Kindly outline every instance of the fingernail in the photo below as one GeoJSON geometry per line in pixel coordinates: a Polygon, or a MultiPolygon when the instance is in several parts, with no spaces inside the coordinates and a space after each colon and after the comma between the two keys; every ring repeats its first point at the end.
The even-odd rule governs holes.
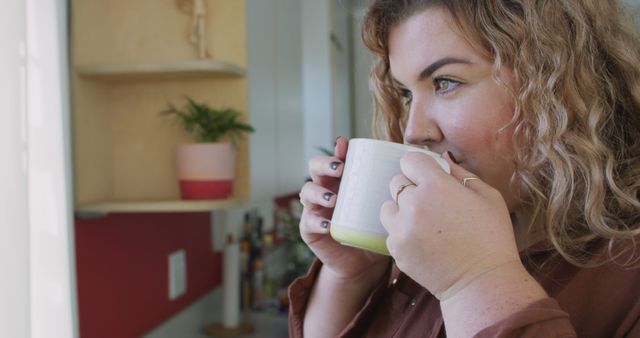
{"type": "Polygon", "coordinates": [[[449,157],[454,163],[459,164],[459,163],[454,156],[450,151],[445,152],[447,153],[449,157]]]}
{"type": "Polygon", "coordinates": [[[323,221],[322,221],[320,225],[323,229],[327,229],[329,225],[329,221],[325,221],[327,220],[323,221]]]}
{"type": "Polygon", "coordinates": [[[336,147],[338,139],[340,139],[341,136],[339,136],[335,139],[334,144],[334,149],[336,147]]]}
{"type": "Polygon", "coordinates": [[[335,194],[328,192],[323,194],[323,199],[327,201],[331,201],[330,200],[333,196],[335,194]]]}
{"type": "Polygon", "coordinates": [[[342,163],[338,161],[335,161],[331,163],[330,166],[332,170],[337,170],[337,169],[342,163]]]}

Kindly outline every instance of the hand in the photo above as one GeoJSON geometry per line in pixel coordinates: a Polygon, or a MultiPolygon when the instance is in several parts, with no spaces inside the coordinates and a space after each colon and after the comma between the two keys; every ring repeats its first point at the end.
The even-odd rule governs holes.
{"type": "Polygon", "coordinates": [[[377,281],[386,271],[390,258],[364,250],[342,245],[334,240],[329,234],[330,220],[334,209],[347,151],[348,142],[346,138],[341,137],[336,140],[335,157],[319,155],[310,160],[309,167],[312,181],[305,184],[300,193],[300,199],[304,206],[300,224],[301,237],[314,253],[336,278],[347,280],[366,280],[377,281]]]}
{"type": "Polygon", "coordinates": [[[416,152],[409,152],[400,161],[402,174],[394,177],[390,184],[390,194],[394,197],[401,186],[410,183],[398,196],[398,201],[393,200],[385,202],[381,209],[381,221],[388,233],[387,246],[399,269],[426,288],[440,300],[451,297],[477,278],[500,267],[521,265],[508,209],[500,192],[478,179],[467,181],[466,187],[461,184],[464,177],[476,177],[454,162],[448,155],[444,156],[451,168],[451,176],[442,170],[435,160],[427,155],[416,152]]]}

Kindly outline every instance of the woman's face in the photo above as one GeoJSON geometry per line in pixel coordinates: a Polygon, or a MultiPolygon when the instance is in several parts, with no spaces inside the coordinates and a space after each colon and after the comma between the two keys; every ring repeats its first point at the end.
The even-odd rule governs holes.
{"type": "MultiPolygon", "coordinates": [[[[405,93],[405,101],[409,114],[404,136],[405,143],[427,146],[433,151],[440,153],[450,151],[461,165],[501,192],[511,212],[517,207],[517,200],[510,188],[509,182],[514,169],[512,158],[513,150],[511,143],[513,128],[501,129],[511,121],[514,110],[514,100],[505,87],[496,83],[492,75],[492,63],[471,47],[456,28],[452,18],[446,11],[438,8],[429,8],[410,17],[391,29],[389,37],[389,56],[392,76],[405,93]]],[[[504,70],[498,75],[506,85],[512,86],[513,78],[511,71],[504,70]]]]}

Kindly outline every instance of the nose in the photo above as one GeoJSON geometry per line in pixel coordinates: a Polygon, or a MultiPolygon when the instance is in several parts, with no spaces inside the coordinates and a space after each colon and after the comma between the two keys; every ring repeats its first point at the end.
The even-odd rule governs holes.
{"type": "Polygon", "coordinates": [[[404,133],[404,143],[421,146],[431,146],[443,140],[443,134],[436,120],[428,112],[428,108],[424,106],[422,108],[414,101],[409,112],[409,116],[404,133]]]}

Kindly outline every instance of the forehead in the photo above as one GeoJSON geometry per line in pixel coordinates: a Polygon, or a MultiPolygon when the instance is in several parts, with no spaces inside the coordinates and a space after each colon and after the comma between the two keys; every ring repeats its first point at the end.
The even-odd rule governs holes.
{"type": "Polygon", "coordinates": [[[430,63],[445,57],[454,57],[463,58],[473,62],[481,62],[483,58],[469,43],[457,27],[451,15],[445,10],[438,7],[430,7],[411,16],[391,28],[389,35],[389,56],[392,67],[395,65],[424,67],[430,63]]]}
{"type": "Polygon", "coordinates": [[[404,32],[409,31],[428,33],[453,33],[453,19],[449,13],[443,8],[435,6],[431,6],[415,12],[391,27],[391,34],[392,36],[394,31],[400,30],[404,32]]]}

